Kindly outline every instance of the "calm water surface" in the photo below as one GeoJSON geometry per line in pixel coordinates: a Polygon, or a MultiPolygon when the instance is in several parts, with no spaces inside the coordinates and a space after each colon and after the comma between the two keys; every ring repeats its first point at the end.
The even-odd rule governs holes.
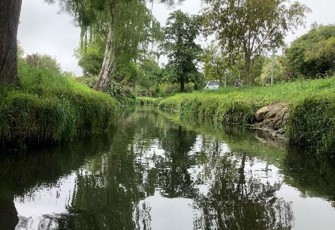
{"type": "Polygon", "coordinates": [[[155,111],[145,108],[139,108],[125,116],[112,136],[79,141],[75,144],[61,146],[31,154],[12,153],[10,157],[0,157],[0,229],[79,229],[166,229],[171,230],[182,229],[335,229],[335,167],[328,162],[308,161],[292,150],[288,153],[275,143],[268,142],[264,145],[264,138],[238,129],[219,130],[209,126],[193,127],[186,122],[178,123],[155,111]]]}

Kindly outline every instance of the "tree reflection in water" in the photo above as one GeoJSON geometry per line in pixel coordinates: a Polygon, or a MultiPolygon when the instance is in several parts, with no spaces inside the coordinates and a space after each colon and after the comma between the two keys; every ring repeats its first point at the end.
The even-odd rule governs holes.
{"type": "MultiPolygon", "coordinates": [[[[38,220],[40,229],[151,229],[153,220],[151,204],[147,199],[158,193],[165,199],[186,199],[192,201],[194,229],[289,229],[292,225],[293,219],[290,204],[276,197],[276,192],[281,188],[281,179],[271,182],[255,172],[260,169],[254,166],[255,159],[243,153],[231,153],[227,144],[215,138],[205,135],[199,135],[167,120],[155,112],[142,110],[126,117],[120,124],[109,144],[90,153],[85,162],[79,157],[66,158],[65,162],[60,156],[58,165],[70,165],[65,169],[75,174],[75,187],[67,199],[66,212],[55,215],[45,215],[38,220]]],[[[21,217],[20,223],[23,230],[28,225],[28,221],[21,217]]],[[[65,174],[60,172],[56,175],[65,174]]],[[[177,206],[174,211],[178,212],[177,206]]]]}
{"type": "Polygon", "coordinates": [[[194,224],[196,229],[291,229],[293,222],[293,215],[290,204],[281,199],[276,197],[276,193],[280,188],[280,182],[271,183],[263,181],[254,174],[250,168],[246,172],[246,164],[249,159],[246,154],[227,154],[223,157],[216,159],[215,167],[212,166],[212,172],[213,178],[211,178],[212,183],[209,186],[207,193],[199,195],[195,200],[195,208],[200,210],[200,214],[194,224]]]}

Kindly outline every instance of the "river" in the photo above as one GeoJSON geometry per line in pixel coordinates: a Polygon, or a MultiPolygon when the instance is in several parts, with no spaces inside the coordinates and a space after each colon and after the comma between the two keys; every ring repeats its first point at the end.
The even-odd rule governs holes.
{"type": "Polygon", "coordinates": [[[260,136],[238,127],[216,128],[210,125],[197,125],[187,121],[180,122],[175,118],[146,107],[140,107],[126,113],[111,135],[80,140],[73,143],[22,153],[14,151],[0,156],[0,230],[45,229],[151,229],[155,230],[220,229],[335,229],[335,166],[327,161],[311,160],[292,150],[287,150],[281,145],[275,142],[267,141],[260,136]]]}

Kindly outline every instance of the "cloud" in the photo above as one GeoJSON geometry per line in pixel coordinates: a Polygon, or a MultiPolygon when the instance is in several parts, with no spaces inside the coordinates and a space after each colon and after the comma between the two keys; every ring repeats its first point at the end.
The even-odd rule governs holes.
{"type": "Polygon", "coordinates": [[[25,0],[22,5],[19,29],[18,35],[18,39],[26,54],[36,53],[47,54],[57,59],[57,60],[61,65],[64,70],[73,72],[79,76],[81,73],[81,69],[77,66],[77,61],[74,56],[74,50],[79,46],[80,30],[79,28],[75,26],[72,18],[64,13],[59,13],[58,7],[55,5],[49,5],[41,0],[25,0]]]}

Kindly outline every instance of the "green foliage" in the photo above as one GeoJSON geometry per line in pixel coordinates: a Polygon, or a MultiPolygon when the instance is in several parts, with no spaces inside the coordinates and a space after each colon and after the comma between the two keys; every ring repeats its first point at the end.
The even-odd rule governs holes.
{"type": "MultiPolygon", "coordinates": [[[[165,97],[174,95],[179,92],[180,92],[180,85],[176,83],[175,84],[167,83],[162,83],[159,85],[159,89],[158,96],[165,97]]],[[[194,84],[192,83],[188,83],[186,84],[185,85],[185,92],[189,93],[194,91],[194,84]]]]}
{"type": "Polygon", "coordinates": [[[161,76],[162,71],[158,64],[154,59],[150,58],[151,59],[145,59],[141,61],[142,62],[137,65],[137,71],[136,75],[137,75],[135,80],[136,82],[136,94],[139,96],[147,96],[151,97],[154,96],[158,96],[159,90],[159,86],[158,86],[161,76]]]}
{"type": "Polygon", "coordinates": [[[20,83],[18,89],[7,89],[1,88],[0,118],[0,140],[2,144],[19,142],[21,144],[32,144],[59,141],[70,140],[79,135],[86,134],[100,133],[106,131],[111,128],[116,114],[117,102],[108,95],[94,91],[85,86],[74,79],[63,76],[44,68],[37,68],[31,65],[21,63],[19,67],[20,83]]]}
{"type": "Polygon", "coordinates": [[[335,118],[334,114],[335,108],[335,98],[334,94],[326,93],[328,94],[317,94],[307,98],[292,109],[290,116],[288,127],[288,136],[291,145],[302,147],[314,155],[318,156],[327,155],[335,156],[335,118]]]}
{"type": "Polygon", "coordinates": [[[334,61],[335,55],[335,25],[330,25],[324,26],[320,25],[313,28],[306,34],[294,41],[289,49],[287,49],[286,54],[288,60],[287,65],[288,70],[291,74],[295,76],[302,75],[307,78],[313,78],[322,77],[333,74],[335,70],[335,65],[334,61]]]}
{"type": "MultiPolygon", "coordinates": [[[[59,2],[67,12],[73,14],[81,29],[81,45],[76,54],[79,60],[79,65],[83,67],[85,75],[94,76],[99,75],[97,89],[105,91],[110,88],[110,83],[115,82],[124,84],[126,80],[130,86],[135,84],[137,75],[134,70],[136,67],[134,63],[138,63],[150,53],[149,45],[162,40],[163,34],[160,27],[160,23],[154,18],[151,11],[147,8],[146,1],[142,0],[130,0],[126,1],[114,0],[109,1],[103,0],[96,1],[90,0],[81,1],[73,0],[59,0],[59,2]]],[[[174,1],[168,1],[170,4],[174,1]]]]}
{"type": "MultiPolygon", "coordinates": [[[[219,46],[212,42],[204,51],[201,58],[204,63],[204,74],[207,81],[210,80],[219,80],[220,84],[221,86],[222,84],[224,76],[225,78],[226,79],[228,76],[227,71],[228,67],[226,63],[225,62],[225,57],[222,51],[219,46]]],[[[227,82],[226,80],[225,79],[225,84],[227,82]]]]}
{"type": "Polygon", "coordinates": [[[35,54],[27,55],[23,60],[24,62],[37,68],[45,69],[51,72],[53,72],[59,74],[61,73],[61,69],[60,65],[55,58],[50,57],[52,56],[47,55],[43,55],[36,53],[35,54]]]}
{"type": "Polygon", "coordinates": [[[204,2],[208,4],[204,12],[205,24],[209,33],[213,33],[219,41],[221,47],[228,55],[227,62],[233,62],[237,56],[243,53],[244,65],[244,72],[249,83],[253,82],[251,70],[251,62],[254,56],[262,53],[266,50],[283,45],[283,41],[285,36],[288,31],[293,29],[302,24],[305,13],[309,10],[306,6],[297,2],[290,4],[290,0],[251,0],[247,1],[225,0],[205,0],[204,2]]]}
{"type": "Polygon", "coordinates": [[[107,93],[124,105],[133,104],[135,103],[135,95],[132,88],[125,84],[114,82],[112,82],[111,86],[107,89],[106,93],[107,93]]]}
{"type": "MultiPolygon", "coordinates": [[[[268,58],[269,59],[264,59],[262,64],[259,69],[262,71],[258,74],[260,75],[254,75],[256,76],[255,81],[256,84],[263,85],[267,85],[271,83],[272,67],[272,60],[268,58]]],[[[278,57],[280,58],[277,57],[275,61],[274,72],[274,82],[276,83],[281,82],[287,80],[284,67],[282,63],[282,58],[278,57]]]]}
{"type": "Polygon", "coordinates": [[[200,88],[202,75],[197,72],[196,62],[199,58],[201,47],[195,43],[195,38],[199,35],[200,29],[200,18],[195,16],[190,16],[179,10],[171,13],[168,19],[166,27],[164,28],[165,38],[163,45],[164,50],[168,57],[169,61],[166,67],[166,73],[165,75],[168,82],[180,84],[180,92],[185,92],[185,83],[194,82],[196,87],[200,88]]]}
{"type": "Polygon", "coordinates": [[[78,63],[80,67],[82,67],[84,75],[85,76],[91,76],[91,78],[93,78],[92,76],[97,76],[99,73],[102,64],[103,56],[103,49],[104,45],[100,43],[102,42],[101,41],[97,41],[86,45],[86,47],[78,48],[76,52],[76,56],[79,61],[78,63]]]}

